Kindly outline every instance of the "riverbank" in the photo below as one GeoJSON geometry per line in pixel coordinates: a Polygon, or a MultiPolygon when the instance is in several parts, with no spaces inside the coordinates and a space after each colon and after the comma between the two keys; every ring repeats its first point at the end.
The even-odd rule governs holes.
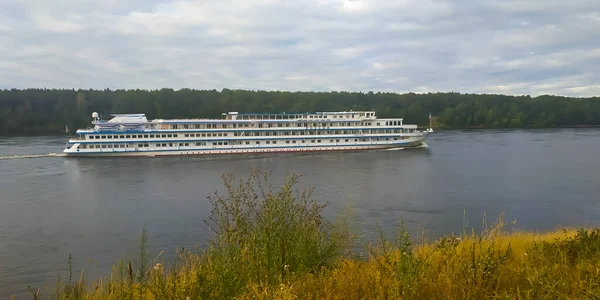
{"type": "Polygon", "coordinates": [[[85,271],[76,270],[53,286],[32,292],[34,298],[55,297],[59,299],[220,299],[224,298],[325,299],[452,299],[517,298],[521,299],[560,298],[588,299],[600,296],[600,229],[567,229],[544,232],[519,232],[500,218],[492,224],[486,224],[480,232],[464,230],[457,235],[430,241],[424,236],[412,237],[402,229],[394,239],[381,238],[371,244],[355,240],[348,226],[349,220],[345,215],[331,223],[321,217],[325,205],[311,200],[311,190],[297,191],[293,189],[298,177],[291,176],[279,187],[271,187],[266,173],[255,172],[247,179],[239,180],[227,175],[223,177],[226,189],[225,195],[215,194],[211,196],[212,212],[207,222],[213,233],[207,246],[202,249],[179,249],[174,261],[167,261],[161,256],[150,258],[146,232],[140,238],[138,259],[130,262],[120,261],[106,278],[93,282],[85,281],[85,271]]]}

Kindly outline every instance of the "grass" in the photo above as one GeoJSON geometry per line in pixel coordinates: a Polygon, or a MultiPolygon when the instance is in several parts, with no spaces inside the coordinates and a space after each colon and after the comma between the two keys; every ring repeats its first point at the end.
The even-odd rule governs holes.
{"type": "MultiPolygon", "coordinates": [[[[269,185],[268,174],[256,171],[248,179],[236,181],[231,175],[223,175],[227,195],[214,194],[210,197],[213,207],[207,224],[213,233],[205,249],[180,250],[168,267],[160,257],[149,262],[146,232],[142,232],[138,262],[119,262],[109,277],[90,283],[86,283],[83,273],[76,281],[70,276],[68,282],[59,281],[54,288],[47,289],[45,296],[54,299],[600,299],[600,229],[565,229],[542,233],[509,230],[501,218],[480,232],[471,231],[428,242],[423,239],[418,243],[402,228],[396,239],[390,240],[381,235],[377,242],[366,247],[367,256],[360,258],[352,249],[353,238],[344,217],[334,223],[324,221],[321,215],[325,206],[310,199],[312,190],[296,192],[293,188],[299,176],[289,175],[279,189],[269,185]]],[[[40,290],[31,292],[34,299],[40,299],[40,290]]]]}

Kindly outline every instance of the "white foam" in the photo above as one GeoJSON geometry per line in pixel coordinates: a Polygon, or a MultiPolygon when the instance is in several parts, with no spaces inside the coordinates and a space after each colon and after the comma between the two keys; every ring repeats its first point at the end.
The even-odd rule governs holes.
{"type": "Polygon", "coordinates": [[[62,153],[50,153],[48,154],[44,154],[26,155],[6,156],[0,156],[0,160],[23,159],[37,158],[52,157],[62,157],[66,155],[62,153]]]}
{"type": "Polygon", "coordinates": [[[394,148],[384,149],[387,151],[395,151],[407,149],[403,147],[399,147],[401,148],[394,148]]]}

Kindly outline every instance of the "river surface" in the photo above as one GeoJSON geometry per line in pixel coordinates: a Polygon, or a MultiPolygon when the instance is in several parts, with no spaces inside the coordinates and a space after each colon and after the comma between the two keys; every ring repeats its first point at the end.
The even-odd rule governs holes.
{"type": "Polygon", "coordinates": [[[436,132],[430,137],[426,148],[408,150],[347,153],[237,155],[212,157],[126,158],[68,158],[60,156],[66,138],[48,137],[0,138],[0,300],[15,294],[16,299],[31,298],[26,286],[38,288],[46,295],[45,286],[54,283],[59,276],[68,281],[68,258],[72,254],[73,276],[78,278],[83,267],[88,280],[109,274],[111,266],[121,258],[133,257],[142,229],[147,228],[152,255],[164,250],[167,257],[179,247],[203,246],[208,236],[208,229],[204,222],[210,211],[209,194],[223,189],[220,176],[224,171],[245,177],[253,167],[273,171],[273,176],[280,178],[288,172],[301,174],[299,189],[315,187],[314,199],[330,203],[324,215],[331,220],[344,209],[351,212],[352,228],[365,241],[373,237],[379,226],[387,232],[394,232],[402,219],[413,234],[426,230],[436,236],[462,231],[463,227],[480,229],[485,212],[487,220],[493,220],[503,211],[505,221],[515,221],[515,229],[547,230],[562,226],[595,226],[600,224],[600,130],[594,129],[528,131],[458,131],[436,132]]]}

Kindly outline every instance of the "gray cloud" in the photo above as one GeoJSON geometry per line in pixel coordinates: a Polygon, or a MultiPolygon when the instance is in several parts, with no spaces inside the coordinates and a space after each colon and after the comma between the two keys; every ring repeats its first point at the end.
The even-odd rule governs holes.
{"type": "Polygon", "coordinates": [[[0,0],[0,88],[44,87],[51,88],[184,88],[213,89],[230,88],[282,90],[426,92],[447,91],[518,94],[554,94],[578,96],[599,95],[600,89],[600,0],[555,1],[525,0],[514,1],[496,0],[465,1],[437,0],[323,0],[287,1],[280,0],[118,1],[65,0],[60,2],[41,0],[0,0]]]}

